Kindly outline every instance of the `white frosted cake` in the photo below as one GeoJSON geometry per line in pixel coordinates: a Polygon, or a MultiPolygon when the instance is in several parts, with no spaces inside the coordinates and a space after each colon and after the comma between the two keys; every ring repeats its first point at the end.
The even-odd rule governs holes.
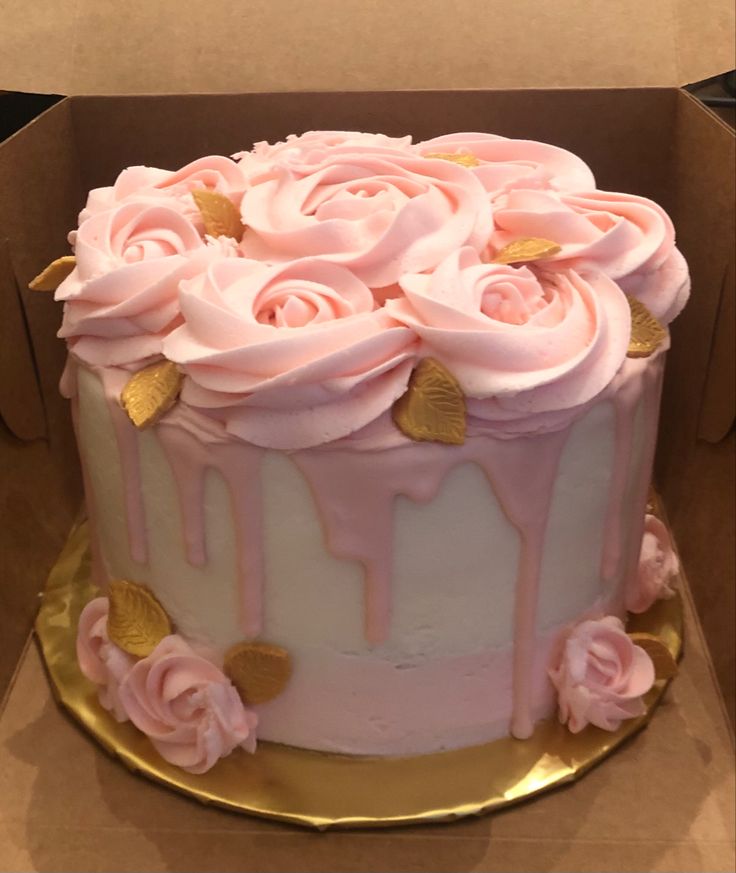
{"type": "Polygon", "coordinates": [[[230,157],[205,157],[175,172],[144,167],[126,169],[111,187],[92,191],[71,239],[75,254],[52,264],[35,285],[58,288],[70,358],[61,389],[70,397],[83,467],[95,578],[102,592],[81,614],[78,641],[79,665],[115,718],[134,721],[168,761],[201,773],[239,746],[254,752],[258,740],[355,755],[416,755],[533,733],[535,722],[556,713],[574,732],[591,723],[609,730],[643,711],[642,697],[655,679],[650,658],[625,634],[625,616],[666,595],[677,564],[664,526],[646,513],[669,323],[688,299],[688,273],[666,213],[646,198],[600,191],[584,161],[555,146],[479,133],[453,134],[425,142],[362,133],[312,132],[230,157]]]}

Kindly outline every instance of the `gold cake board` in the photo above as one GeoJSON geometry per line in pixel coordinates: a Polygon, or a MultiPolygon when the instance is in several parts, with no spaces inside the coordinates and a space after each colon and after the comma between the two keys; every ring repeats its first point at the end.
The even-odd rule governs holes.
{"type": "MultiPolygon", "coordinates": [[[[520,741],[509,737],[475,747],[408,758],[356,757],[315,752],[261,741],[254,756],[238,749],[203,775],[191,775],[163,761],[145,736],[129,723],[119,723],[98,704],[95,687],[82,676],[76,662],[75,641],[78,616],[86,603],[98,593],[91,581],[87,528],[85,522],[74,528],[48,580],[35,628],[56,697],[99,743],[132,770],[201,801],[236,811],[315,828],[386,826],[436,822],[487,812],[531,797],[543,791],[576,780],[646,725],[666,688],[666,681],[659,679],[645,698],[647,709],[642,717],[625,721],[617,732],[609,733],[590,726],[575,736],[553,718],[539,723],[531,739],[520,741]]],[[[646,614],[631,617],[627,630],[656,634],[677,658],[682,648],[682,604],[679,594],[674,599],[658,601],[646,614]]]]}

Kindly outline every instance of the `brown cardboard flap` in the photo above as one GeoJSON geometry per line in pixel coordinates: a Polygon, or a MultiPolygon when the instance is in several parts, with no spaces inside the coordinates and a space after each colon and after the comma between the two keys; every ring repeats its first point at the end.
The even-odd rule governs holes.
{"type": "Polygon", "coordinates": [[[0,419],[15,437],[25,440],[40,438],[46,435],[46,423],[40,387],[37,377],[35,364],[19,291],[9,255],[7,242],[0,239],[0,419]]]}
{"type": "MultiPolygon", "coordinates": [[[[699,426],[699,437],[710,442],[717,442],[725,437],[733,426],[736,415],[736,268],[732,260],[726,271],[714,333],[710,360],[704,389],[699,426]]],[[[732,224],[730,238],[734,239],[732,224]]]]}
{"type": "Polygon", "coordinates": [[[0,88],[66,94],[113,94],[182,92],[229,93],[248,91],[461,88],[515,88],[675,86],[713,75],[733,67],[733,5],[731,0],[615,0],[558,0],[548,3],[537,0],[466,0],[461,4],[408,0],[314,0],[308,3],[250,0],[239,2],[185,0],[151,3],[146,0],[131,0],[123,6],[110,0],[64,0],[54,3],[28,4],[23,0],[5,0],[3,16],[4,48],[0,56],[0,88]]]}

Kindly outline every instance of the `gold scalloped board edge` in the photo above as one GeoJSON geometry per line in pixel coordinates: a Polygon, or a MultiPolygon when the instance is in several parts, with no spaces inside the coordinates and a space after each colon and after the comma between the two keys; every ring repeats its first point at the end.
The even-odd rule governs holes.
{"type": "MultiPolygon", "coordinates": [[[[261,741],[254,756],[238,750],[203,775],[191,775],[162,761],[144,735],[128,723],[120,724],[98,704],[93,685],[80,674],[75,656],[75,629],[80,610],[97,592],[91,581],[87,528],[83,522],[75,526],[47,581],[35,627],[55,698],[103,747],[131,770],[201,802],[268,819],[319,829],[377,827],[440,822],[486,813],[533,797],[542,792],[577,780],[647,724],[669,681],[660,679],[646,697],[646,714],[623,723],[617,732],[607,733],[591,726],[575,736],[553,718],[538,723],[532,738],[522,741],[508,737],[483,745],[416,757],[393,758],[349,756],[317,752],[261,741]]],[[[674,599],[660,601],[645,614],[631,617],[627,630],[658,634],[677,659],[682,649],[682,603],[679,593],[674,599]]]]}

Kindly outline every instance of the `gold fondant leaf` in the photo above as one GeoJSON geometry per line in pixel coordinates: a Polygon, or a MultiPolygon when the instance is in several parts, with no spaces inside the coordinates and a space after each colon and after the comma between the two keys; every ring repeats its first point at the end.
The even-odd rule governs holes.
{"type": "Polygon", "coordinates": [[[453,162],[465,167],[470,168],[480,165],[480,160],[474,155],[470,153],[461,154],[441,153],[429,153],[422,156],[428,159],[439,159],[453,162]]]}
{"type": "Polygon", "coordinates": [[[199,210],[203,220],[206,234],[215,237],[225,236],[233,238],[240,243],[244,232],[244,228],[239,211],[229,198],[216,192],[202,189],[192,191],[192,196],[199,210]]]}
{"type": "Polygon", "coordinates": [[[677,672],[677,663],[669,649],[659,637],[649,633],[640,632],[628,634],[633,643],[643,649],[648,654],[654,665],[656,679],[669,679],[675,676],[677,672]]]}
{"type": "Polygon", "coordinates": [[[631,336],[627,353],[628,357],[637,358],[650,356],[659,346],[667,336],[667,331],[649,311],[643,303],[632,297],[628,298],[631,309],[631,336]]]}
{"type": "Polygon", "coordinates": [[[464,443],[466,426],[466,409],[465,398],[457,380],[442,363],[432,358],[423,358],[411,374],[407,390],[392,406],[393,421],[402,433],[416,441],[435,441],[450,444],[460,445],[464,443]]]}
{"type": "Polygon", "coordinates": [[[127,580],[115,580],[110,583],[108,591],[109,607],[107,630],[110,640],[129,654],[139,657],[144,657],[150,654],[164,637],[172,633],[172,627],[168,615],[150,590],[144,586],[127,580]]]}
{"type": "Polygon", "coordinates": [[[76,265],[76,260],[74,255],[69,255],[58,258],[52,262],[39,274],[29,283],[29,289],[36,291],[54,291],[74,269],[76,265]]]}
{"type": "Polygon", "coordinates": [[[283,648],[269,643],[242,643],[234,645],[227,653],[224,662],[224,671],[233,683],[246,704],[254,705],[266,702],[279,695],[291,676],[292,668],[290,654],[283,648]]]}
{"type": "Polygon", "coordinates": [[[159,361],[144,368],[133,375],[123,388],[120,399],[123,407],[133,424],[140,429],[148,427],[160,419],[174,404],[180,392],[183,377],[176,364],[169,361],[159,361]]]}
{"type": "Polygon", "coordinates": [[[561,246],[555,242],[541,238],[521,238],[510,243],[501,249],[492,260],[499,264],[511,264],[520,262],[535,261],[553,256],[561,251],[561,246]]]}

